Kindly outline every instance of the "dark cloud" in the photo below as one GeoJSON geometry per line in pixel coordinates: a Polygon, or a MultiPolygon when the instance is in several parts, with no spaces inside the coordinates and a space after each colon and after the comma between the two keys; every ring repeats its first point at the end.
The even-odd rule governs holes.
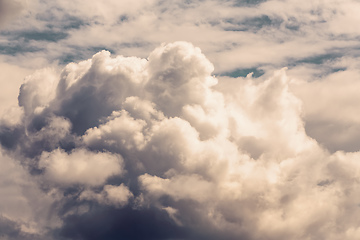
{"type": "Polygon", "coordinates": [[[104,208],[96,209],[82,215],[72,215],[65,218],[65,224],[60,231],[60,236],[70,239],[82,239],[86,240],[99,239],[132,239],[136,240],[147,239],[159,240],[168,239],[187,239],[187,234],[183,227],[178,226],[170,219],[165,211],[160,211],[156,209],[142,209],[140,210],[127,207],[122,209],[114,209],[104,208]]]}
{"type": "Polygon", "coordinates": [[[30,233],[22,231],[21,226],[20,224],[5,217],[1,215],[0,216],[0,238],[3,239],[20,240],[24,239],[33,240],[42,240],[46,239],[46,237],[41,235],[35,234],[30,233]]]}
{"type": "Polygon", "coordinates": [[[6,217],[0,216],[0,236],[3,237],[7,237],[13,239],[18,239],[20,235],[21,232],[20,227],[17,223],[5,218],[6,217]]]}
{"type": "Polygon", "coordinates": [[[0,129],[0,141],[1,145],[7,149],[12,149],[14,150],[17,146],[24,134],[24,129],[21,127],[17,127],[13,128],[6,126],[1,126],[0,129]]]}
{"type": "Polygon", "coordinates": [[[20,240],[24,239],[33,240],[42,240],[47,239],[40,235],[25,232],[21,230],[21,227],[19,223],[12,221],[1,215],[0,216],[0,238],[3,239],[20,240]]]}

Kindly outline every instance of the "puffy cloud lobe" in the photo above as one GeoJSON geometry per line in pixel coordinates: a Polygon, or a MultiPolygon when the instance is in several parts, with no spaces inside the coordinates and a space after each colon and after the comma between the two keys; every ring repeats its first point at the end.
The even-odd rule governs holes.
{"type": "Polygon", "coordinates": [[[89,190],[82,192],[80,196],[80,200],[95,200],[100,203],[112,206],[119,207],[123,206],[127,204],[129,200],[133,195],[129,190],[124,184],[122,184],[118,186],[109,185],[105,185],[103,191],[99,193],[94,193],[93,191],[89,190]]]}
{"type": "Polygon", "coordinates": [[[39,165],[40,168],[45,168],[45,178],[56,184],[63,185],[82,184],[94,186],[103,184],[107,178],[116,174],[118,175],[122,173],[122,157],[108,153],[95,153],[87,151],[84,149],[76,149],[70,153],[67,153],[59,149],[57,149],[51,152],[43,152],[40,158],[39,165]]]}
{"type": "Polygon", "coordinates": [[[99,146],[104,145],[111,149],[112,148],[118,149],[122,147],[125,149],[141,149],[145,142],[145,138],[142,132],[143,129],[146,124],[146,122],[140,119],[136,120],[128,115],[130,114],[124,110],[120,112],[113,112],[110,119],[107,123],[94,128],[90,129],[84,134],[83,139],[85,143],[89,146],[99,146]]]}
{"type": "Polygon", "coordinates": [[[42,69],[44,70],[39,70],[33,74],[25,78],[25,82],[20,89],[20,93],[18,98],[19,102],[19,106],[23,107],[26,115],[32,114],[36,114],[40,113],[45,109],[52,99],[54,99],[56,94],[56,89],[58,82],[58,77],[56,72],[52,69],[42,69]]]}
{"type": "Polygon", "coordinates": [[[216,83],[216,80],[212,79],[210,75],[214,68],[212,64],[207,60],[205,56],[201,54],[201,49],[192,47],[189,43],[178,43],[174,44],[168,44],[153,51],[149,57],[149,72],[150,78],[147,88],[155,95],[153,100],[167,116],[176,116],[181,110],[184,105],[191,104],[203,104],[206,98],[208,87],[216,83]]]}
{"type": "Polygon", "coordinates": [[[87,129],[98,125],[101,118],[109,116],[114,110],[121,110],[122,104],[126,97],[141,94],[141,89],[144,84],[145,77],[143,75],[147,73],[143,71],[144,67],[147,62],[145,59],[131,58],[126,58],[119,56],[113,60],[110,56],[110,53],[105,50],[94,55],[92,59],[78,64],[70,64],[64,69],[58,86],[56,91],[57,95],[56,101],[52,102],[51,108],[59,115],[65,116],[71,120],[73,127],[72,131],[78,134],[83,134],[87,129]]]}
{"type": "MultiPolygon", "coordinates": [[[[128,58],[121,56],[113,58],[105,51],[95,54],[92,59],[67,65],[59,77],[48,70],[41,71],[30,77],[20,90],[19,103],[25,111],[19,124],[25,130],[15,151],[18,155],[36,162],[40,168],[39,178],[49,181],[54,189],[65,192],[62,201],[86,212],[78,210],[59,212],[65,222],[64,234],[71,237],[72,231],[91,239],[87,233],[72,229],[67,224],[75,220],[77,226],[81,226],[94,216],[105,214],[110,220],[119,216],[110,216],[105,207],[117,208],[117,213],[140,215],[145,219],[155,211],[165,221],[171,221],[175,229],[180,229],[190,239],[340,239],[345,235],[350,239],[356,239],[359,231],[356,217],[359,212],[356,197],[358,193],[358,162],[359,152],[330,154],[306,134],[302,117],[302,104],[295,96],[289,87],[291,80],[284,69],[256,80],[249,76],[245,78],[223,78],[219,81],[212,75],[213,67],[200,50],[188,43],[177,42],[161,46],[152,52],[147,60],[133,57],[128,58]],[[46,73],[53,77],[48,89],[41,91],[46,73]],[[96,201],[100,206],[96,211],[85,207],[96,201]],[[39,149],[30,156],[27,151],[33,147],[39,149]]],[[[119,236],[115,229],[98,236],[119,236]]],[[[151,236],[159,236],[157,231],[151,236]]]]}

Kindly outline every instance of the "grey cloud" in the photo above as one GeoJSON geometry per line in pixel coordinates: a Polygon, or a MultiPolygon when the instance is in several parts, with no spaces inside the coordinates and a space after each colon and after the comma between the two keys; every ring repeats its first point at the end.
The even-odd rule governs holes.
{"type": "Polygon", "coordinates": [[[358,151],[360,146],[359,141],[359,136],[360,126],[356,123],[352,123],[340,122],[328,120],[329,121],[312,119],[307,121],[306,126],[306,130],[309,136],[310,136],[317,140],[319,143],[324,145],[329,151],[334,152],[342,150],[348,152],[353,152],[358,151]]]}
{"type": "Polygon", "coordinates": [[[10,239],[14,239],[19,238],[20,232],[21,234],[20,226],[19,226],[14,222],[1,216],[0,219],[0,232],[1,232],[0,236],[3,238],[5,237],[10,239]]]}
{"type": "Polygon", "coordinates": [[[20,224],[11,220],[6,218],[6,217],[0,215],[0,238],[4,240],[20,240],[24,239],[33,240],[43,240],[47,239],[47,238],[41,235],[29,233],[22,231],[20,224]]]}
{"type": "Polygon", "coordinates": [[[187,233],[180,227],[173,223],[164,210],[160,212],[156,209],[147,209],[139,210],[128,208],[124,208],[122,209],[98,209],[80,216],[74,215],[68,216],[65,220],[66,224],[60,232],[60,235],[69,239],[134,239],[187,239],[187,233]]]}
{"type": "Polygon", "coordinates": [[[22,2],[20,1],[2,0],[0,2],[0,26],[3,26],[5,23],[14,18],[23,10],[24,6],[22,2]]]}
{"type": "Polygon", "coordinates": [[[28,168],[24,166],[20,165],[20,156],[14,156],[14,151],[8,152],[1,148],[0,153],[1,168],[0,173],[0,195],[2,196],[0,200],[0,239],[49,239],[47,228],[52,228],[58,226],[58,220],[57,216],[51,214],[53,208],[53,204],[56,200],[56,193],[44,192],[36,178],[27,172],[28,168]]]}

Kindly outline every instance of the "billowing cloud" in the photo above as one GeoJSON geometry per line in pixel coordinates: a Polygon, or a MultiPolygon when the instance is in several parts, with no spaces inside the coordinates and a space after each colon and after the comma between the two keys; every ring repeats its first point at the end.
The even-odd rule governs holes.
{"type": "MultiPolygon", "coordinates": [[[[199,49],[186,41],[159,45],[146,59],[133,57],[113,56],[107,51],[98,52],[89,60],[69,64],[59,73],[50,69],[41,70],[28,77],[20,89],[17,121],[1,121],[0,141],[5,151],[31,172],[35,186],[41,186],[40,194],[47,194],[54,207],[50,215],[59,219],[58,225],[49,226],[47,234],[56,239],[62,237],[71,239],[118,238],[149,239],[328,239],[359,239],[358,216],[360,210],[357,198],[359,191],[359,152],[330,152],[307,134],[304,119],[304,106],[307,116],[316,119],[316,111],[298,98],[305,92],[292,90],[297,80],[289,77],[285,68],[253,78],[251,74],[244,78],[213,77],[214,66],[199,49]]],[[[14,231],[6,234],[20,234],[19,219],[6,216],[0,225],[11,225],[14,231]]],[[[320,83],[308,83],[317,92],[324,83],[320,83]]],[[[326,82],[336,88],[336,80],[326,82]]],[[[339,94],[337,98],[346,101],[346,96],[339,94]]],[[[334,113],[329,111],[326,116],[331,119],[334,113]]],[[[31,234],[44,234],[39,229],[31,234]]]]}

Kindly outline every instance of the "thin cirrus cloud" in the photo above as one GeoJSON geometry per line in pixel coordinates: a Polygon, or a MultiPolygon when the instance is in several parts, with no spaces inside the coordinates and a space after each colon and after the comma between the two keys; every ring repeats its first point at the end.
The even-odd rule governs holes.
{"type": "MultiPolygon", "coordinates": [[[[157,47],[146,59],[133,57],[113,56],[105,51],[95,54],[91,59],[67,65],[60,74],[49,70],[40,71],[28,77],[20,89],[18,121],[2,121],[0,137],[4,154],[9,154],[8,161],[12,158],[20,161],[30,173],[29,177],[34,185],[29,191],[40,191],[47,196],[50,206],[41,210],[53,216],[47,224],[33,220],[31,232],[16,213],[6,214],[2,225],[11,226],[18,235],[44,236],[56,239],[130,238],[135,239],[305,239],[323,239],[358,239],[358,203],[356,199],[358,192],[358,152],[336,152],[332,154],[307,135],[302,117],[302,102],[290,90],[291,81],[284,68],[260,80],[253,77],[216,79],[212,74],[214,67],[198,48],[187,42],[175,42],[157,47]],[[10,136],[17,138],[11,145],[5,145],[10,136]],[[44,88],[45,79],[53,79],[53,83],[44,88]]],[[[32,201],[28,196],[23,196],[24,201],[32,201]]],[[[4,232],[4,236],[11,238],[10,233],[4,232]]],[[[6,201],[1,201],[0,206],[6,206],[6,201]]]]}
{"type": "MultiPolygon", "coordinates": [[[[359,3],[353,0],[303,3],[296,1],[178,1],[168,2],[151,0],[134,3],[127,1],[84,2],[79,0],[47,2],[32,0],[17,18],[0,19],[2,25],[0,47],[2,72],[0,78],[2,87],[0,129],[1,195],[6,197],[0,199],[0,238],[9,239],[286,239],[359,239],[358,177],[359,139],[356,133],[360,123],[357,113],[359,66],[357,15],[359,3]],[[22,85],[19,80],[26,75],[22,85]]],[[[0,1],[8,9],[5,15],[14,16],[22,11],[6,1],[0,1]]]]}

